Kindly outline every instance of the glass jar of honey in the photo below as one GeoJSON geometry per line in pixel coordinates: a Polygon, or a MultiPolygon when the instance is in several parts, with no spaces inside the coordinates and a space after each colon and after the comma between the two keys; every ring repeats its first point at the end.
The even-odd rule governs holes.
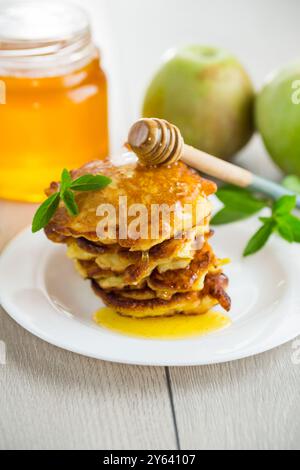
{"type": "Polygon", "coordinates": [[[84,11],[72,4],[54,0],[44,1],[35,0],[23,2],[13,1],[1,3],[0,10],[0,198],[36,202],[43,200],[43,191],[50,181],[59,179],[62,168],[72,169],[90,160],[105,158],[108,154],[107,86],[105,75],[101,67],[99,53],[92,40],[89,21],[84,11]]]}

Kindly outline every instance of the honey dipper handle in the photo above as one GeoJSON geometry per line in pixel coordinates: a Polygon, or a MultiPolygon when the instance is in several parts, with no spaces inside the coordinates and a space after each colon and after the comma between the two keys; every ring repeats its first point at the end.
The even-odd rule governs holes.
{"type": "Polygon", "coordinates": [[[255,175],[249,171],[199,150],[185,144],[179,129],[172,124],[164,120],[155,118],[143,118],[136,122],[131,128],[128,137],[128,143],[143,165],[148,165],[153,166],[161,164],[170,165],[180,159],[192,168],[225,182],[244,188],[248,187],[256,191],[264,193],[276,200],[284,195],[289,194],[296,196],[297,203],[297,207],[300,208],[300,197],[276,183],[255,175]]]}
{"type": "Polygon", "coordinates": [[[216,178],[222,181],[242,187],[248,187],[253,182],[253,174],[249,171],[201,151],[185,144],[183,150],[181,157],[181,160],[190,166],[200,171],[216,178]]]}
{"type": "Polygon", "coordinates": [[[233,184],[237,186],[252,189],[256,191],[264,193],[274,199],[277,199],[285,195],[291,195],[296,196],[296,204],[297,208],[300,208],[300,197],[293,192],[288,190],[279,184],[253,174],[249,171],[230,163],[210,155],[185,144],[182,151],[181,160],[190,166],[210,176],[212,176],[222,181],[233,184]]]}

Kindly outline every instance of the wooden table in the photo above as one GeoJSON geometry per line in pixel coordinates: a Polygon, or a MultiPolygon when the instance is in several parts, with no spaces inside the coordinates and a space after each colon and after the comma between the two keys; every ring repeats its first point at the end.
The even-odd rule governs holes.
{"type": "MultiPolygon", "coordinates": [[[[202,367],[161,368],[120,365],[87,358],[57,348],[33,336],[19,326],[0,308],[0,339],[6,343],[7,353],[6,365],[0,365],[0,449],[158,449],[300,449],[300,366],[292,363],[293,342],[262,355],[231,363],[202,367]]],[[[12,235],[28,223],[34,210],[32,206],[0,202],[0,247],[4,245],[12,235]]]]}

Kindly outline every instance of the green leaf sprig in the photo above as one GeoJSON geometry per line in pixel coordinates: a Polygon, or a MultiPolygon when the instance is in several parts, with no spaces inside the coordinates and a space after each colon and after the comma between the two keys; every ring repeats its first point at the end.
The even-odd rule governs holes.
{"type": "Polygon", "coordinates": [[[101,189],[109,185],[112,181],[111,179],[103,175],[94,175],[88,174],[73,180],[70,173],[66,168],[62,172],[61,177],[60,190],[49,197],[42,204],[35,213],[32,224],[32,231],[34,234],[46,226],[54,215],[59,205],[60,201],[63,201],[68,212],[71,216],[75,216],[79,214],[79,210],[75,198],[74,191],[93,191],[101,189]]]}
{"type": "Polygon", "coordinates": [[[224,204],[224,208],[219,211],[212,219],[212,224],[217,225],[226,224],[245,219],[259,212],[267,205],[271,203],[269,200],[260,198],[257,197],[248,190],[230,185],[225,185],[218,190],[217,195],[218,199],[224,204]]]}
{"type": "MultiPolygon", "coordinates": [[[[226,185],[217,191],[217,196],[224,206],[212,219],[212,225],[218,225],[225,224],[245,219],[256,214],[266,207],[270,207],[271,213],[269,217],[259,217],[262,224],[258,231],[251,237],[244,251],[243,255],[248,256],[257,252],[265,246],[271,235],[275,232],[286,241],[290,243],[300,243],[300,219],[292,213],[296,207],[296,196],[288,195],[282,197],[276,201],[269,200],[264,197],[252,193],[248,190],[229,185],[226,185]]],[[[292,182],[295,191],[295,181],[294,176],[292,182]]]]}

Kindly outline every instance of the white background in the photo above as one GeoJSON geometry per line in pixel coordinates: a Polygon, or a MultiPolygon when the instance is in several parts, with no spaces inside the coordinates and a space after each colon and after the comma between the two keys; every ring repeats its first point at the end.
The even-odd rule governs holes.
{"type": "Polygon", "coordinates": [[[259,88],[266,76],[275,69],[300,56],[300,0],[295,0],[82,0],[76,0],[90,11],[95,37],[103,51],[104,59],[111,72],[115,74],[112,84],[117,88],[116,81],[120,88],[119,113],[114,105],[112,118],[115,124],[121,119],[121,133],[126,131],[132,120],[137,117],[140,110],[142,97],[148,82],[158,65],[161,57],[168,48],[191,43],[210,44],[227,48],[237,56],[248,70],[257,88],[259,88]]]}

